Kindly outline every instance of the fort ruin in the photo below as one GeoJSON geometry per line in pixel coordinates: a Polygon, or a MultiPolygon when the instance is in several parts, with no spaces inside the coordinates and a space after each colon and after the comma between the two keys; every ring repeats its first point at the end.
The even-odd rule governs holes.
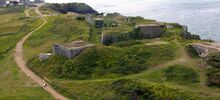
{"type": "Polygon", "coordinates": [[[139,31],[135,34],[140,34],[142,37],[143,38],[147,39],[159,37],[161,35],[162,29],[161,30],[162,26],[161,24],[142,24],[140,25],[136,25],[135,30],[139,31]]]}
{"type": "Polygon", "coordinates": [[[59,44],[54,44],[53,47],[53,54],[55,55],[59,55],[64,56],[70,59],[75,57],[79,55],[84,49],[94,46],[94,44],[91,44],[87,42],[83,41],[75,41],[73,42],[65,45],[59,44]]]}

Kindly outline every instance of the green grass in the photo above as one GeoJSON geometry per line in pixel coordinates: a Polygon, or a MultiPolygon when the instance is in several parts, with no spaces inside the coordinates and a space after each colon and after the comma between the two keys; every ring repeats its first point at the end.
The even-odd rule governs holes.
{"type": "Polygon", "coordinates": [[[29,12],[30,16],[35,16],[35,17],[39,15],[35,12],[35,9],[31,9],[29,12]]]}
{"type": "Polygon", "coordinates": [[[84,50],[79,56],[74,59],[66,59],[65,57],[55,56],[52,57],[44,62],[39,62],[39,60],[38,59],[34,59],[29,65],[31,68],[37,72],[48,72],[43,74],[54,76],[58,78],[77,79],[88,79],[103,78],[112,77],[131,74],[138,73],[146,69],[151,66],[167,61],[171,60],[175,56],[174,49],[170,45],[148,46],[142,45],[138,45],[140,46],[136,46],[125,48],[108,47],[104,46],[98,46],[84,50]],[[160,61],[156,60],[160,58],[160,61]],[[39,66],[37,67],[34,66],[39,66]],[[48,69],[53,69],[51,70],[48,69]]]}
{"type": "Polygon", "coordinates": [[[0,87],[0,99],[3,100],[15,100],[13,99],[20,100],[29,100],[27,99],[36,100],[40,100],[38,99],[45,100],[53,100],[53,99],[48,93],[43,90],[35,83],[34,83],[18,69],[13,57],[14,52],[13,48],[15,47],[17,41],[22,38],[25,34],[25,33],[29,32],[38,26],[42,23],[42,21],[37,19],[29,19],[24,17],[23,9],[21,12],[19,8],[2,8],[5,10],[3,13],[1,9],[1,13],[0,18],[1,27],[9,27],[11,28],[6,28],[3,30],[1,30],[0,34],[4,34],[12,30],[17,34],[2,36],[0,36],[0,87]],[[17,25],[20,27],[12,27],[9,25],[17,25]]]}
{"type": "Polygon", "coordinates": [[[84,22],[81,22],[65,16],[61,15],[60,16],[54,17],[48,17],[47,20],[48,21],[44,27],[40,30],[35,33],[25,42],[24,47],[25,56],[27,60],[33,59],[34,58],[38,56],[38,54],[45,52],[51,52],[52,46],[55,43],[61,43],[72,42],[72,41],[81,39],[87,41],[88,41],[88,37],[89,29],[88,25],[84,22]]]}
{"type": "Polygon", "coordinates": [[[186,67],[182,65],[173,65],[171,66],[170,66],[166,69],[164,70],[163,75],[164,79],[168,81],[175,82],[182,84],[187,84],[196,83],[200,82],[199,77],[196,71],[190,68],[186,67]]]}
{"type": "MultiPolygon", "coordinates": [[[[72,19],[63,15],[59,15],[58,17],[47,17],[48,22],[45,27],[33,34],[25,44],[24,50],[26,58],[29,62],[29,67],[42,77],[46,77],[57,90],[69,97],[74,99],[79,98],[84,100],[91,99],[99,100],[100,99],[120,99],[123,97],[112,87],[112,83],[118,80],[127,78],[140,81],[141,84],[144,84],[144,87],[154,92],[156,96],[164,99],[179,100],[218,100],[220,97],[219,93],[220,89],[213,87],[211,88],[206,85],[208,77],[206,75],[207,67],[210,67],[202,59],[189,56],[185,49],[185,45],[196,41],[193,40],[186,40],[181,38],[180,34],[182,31],[178,26],[173,29],[167,29],[159,40],[156,39],[128,41],[115,43],[107,47],[99,44],[100,34],[95,34],[91,35],[90,27],[85,22],[72,19]],[[93,48],[85,50],[83,53],[74,59],[68,59],[58,56],[54,56],[43,62],[39,62],[37,58],[38,54],[44,52],[51,52],[53,43],[68,43],[74,40],[77,40],[82,38],[83,40],[98,44],[95,49],[93,48]],[[164,72],[168,67],[174,65],[183,65],[186,67],[171,72],[178,74],[179,78],[175,79],[173,78],[168,80],[164,78],[164,72]],[[134,69],[140,63],[147,69],[142,69],[136,73],[134,69]],[[192,77],[200,81],[193,81],[191,79],[187,80],[191,75],[196,75],[192,77]],[[154,44],[154,42],[162,42],[160,41],[167,42],[164,44],[154,44]],[[118,75],[112,73],[113,69],[115,67],[118,75]],[[119,74],[124,72],[130,72],[126,74],[119,74]],[[196,72],[198,74],[187,74],[196,72]],[[186,74],[187,79],[183,80],[186,74]],[[83,80],[77,80],[79,79],[85,79],[83,80]]],[[[147,24],[154,22],[153,20],[146,20],[147,24]]],[[[144,20],[142,19],[137,19],[138,24],[144,20]]],[[[91,32],[96,33],[97,30],[91,32]]]]}

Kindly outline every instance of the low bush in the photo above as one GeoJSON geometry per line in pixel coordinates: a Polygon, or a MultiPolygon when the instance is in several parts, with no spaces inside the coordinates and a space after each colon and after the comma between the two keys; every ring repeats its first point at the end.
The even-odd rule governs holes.
{"type": "Polygon", "coordinates": [[[195,94],[189,91],[183,91],[179,89],[176,89],[170,88],[164,85],[154,84],[147,84],[140,82],[142,81],[127,79],[121,79],[116,81],[115,81],[111,84],[112,88],[117,92],[114,94],[119,95],[119,96],[121,100],[200,100],[198,96],[195,94]]]}
{"type": "Polygon", "coordinates": [[[208,77],[208,86],[215,86],[220,88],[220,70],[218,69],[213,69],[215,68],[209,70],[207,75],[208,77]]]}
{"type": "Polygon", "coordinates": [[[141,44],[143,43],[141,41],[129,40],[131,41],[118,42],[111,44],[112,46],[123,47],[131,46],[141,44]]]}
{"type": "Polygon", "coordinates": [[[146,65],[145,67],[143,60],[142,62],[139,58],[135,58],[130,57],[130,54],[127,55],[122,52],[126,51],[116,48],[98,46],[93,48],[89,48],[83,51],[80,55],[73,59],[68,59],[64,57],[60,56],[54,56],[49,59],[41,64],[42,63],[38,61],[38,59],[33,60],[32,62],[33,66],[48,66],[47,68],[42,67],[42,69],[46,69],[44,70],[51,69],[49,68],[50,66],[52,70],[50,70],[52,75],[58,77],[58,78],[77,79],[87,79],[96,78],[115,75],[125,75],[135,73],[137,73],[146,69],[146,65]]]}
{"type": "Polygon", "coordinates": [[[189,45],[185,47],[186,51],[187,51],[188,55],[192,56],[190,57],[198,58],[199,56],[198,52],[191,46],[193,45],[189,45]]]}
{"type": "Polygon", "coordinates": [[[182,65],[174,65],[170,66],[166,69],[164,71],[164,78],[168,81],[175,82],[183,84],[192,83],[198,83],[199,81],[199,76],[196,71],[190,68],[186,67],[182,65]]]}
{"type": "Polygon", "coordinates": [[[139,82],[135,80],[123,79],[119,80],[118,80],[112,83],[112,87],[117,93],[115,94],[119,94],[121,98],[121,99],[128,100],[154,100],[156,99],[154,93],[155,92],[150,91],[148,88],[144,87],[144,85],[139,82]]]}
{"type": "Polygon", "coordinates": [[[214,67],[219,68],[220,68],[220,52],[215,52],[217,53],[210,53],[206,59],[207,63],[214,67]]]}

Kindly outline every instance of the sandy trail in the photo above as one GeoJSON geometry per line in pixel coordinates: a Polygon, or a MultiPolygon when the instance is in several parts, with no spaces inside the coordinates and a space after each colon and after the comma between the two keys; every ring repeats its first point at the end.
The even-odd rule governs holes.
{"type": "Polygon", "coordinates": [[[39,16],[41,16],[44,21],[44,23],[42,24],[37,28],[31,32],[30,32],[21,39],[16,45],[15,49],[14,58],[17,64],[21,71],[25,73],[25,74],[35,82],[42,87],[43,87],[43,89],[50,93],[55,99],[60,100],[68,100],[68,98],[67,98],[61,94],[59,93],[54,89],[44,80],[38,76],[26,66],[26,61],[24,59],[23,54],[23,50],[22,50],[24,42],[35,32],[43,27],[47,22],[45,18],[43,18],[41,13],[39,12],[38,7],[34,9],[36,10],[36,11],[39,16]],[[47,86],[42,86],[46,84],[47,84],[47,86]]]}

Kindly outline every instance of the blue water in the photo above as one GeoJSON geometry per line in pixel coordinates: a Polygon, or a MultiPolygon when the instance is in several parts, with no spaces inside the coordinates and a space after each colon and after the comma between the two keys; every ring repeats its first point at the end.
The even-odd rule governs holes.
{"type": "MultiPolygon", "coordinates": [[[[216,41],[220,42],[220,0],[71,0],[63,0],[66,2],[84,2],[90,5],[100,12],[118,12],[124,15],[131,16],[140,16],[144,17],[148,19],[153,19],[164,22],[176,22],[181,24],[186,25],[189,27],[189,31],[195,34],[199,34],[203,39],[212,39],[216,41]]],[[[54,2],[57,0],[50,0],[54,2]]]]}

